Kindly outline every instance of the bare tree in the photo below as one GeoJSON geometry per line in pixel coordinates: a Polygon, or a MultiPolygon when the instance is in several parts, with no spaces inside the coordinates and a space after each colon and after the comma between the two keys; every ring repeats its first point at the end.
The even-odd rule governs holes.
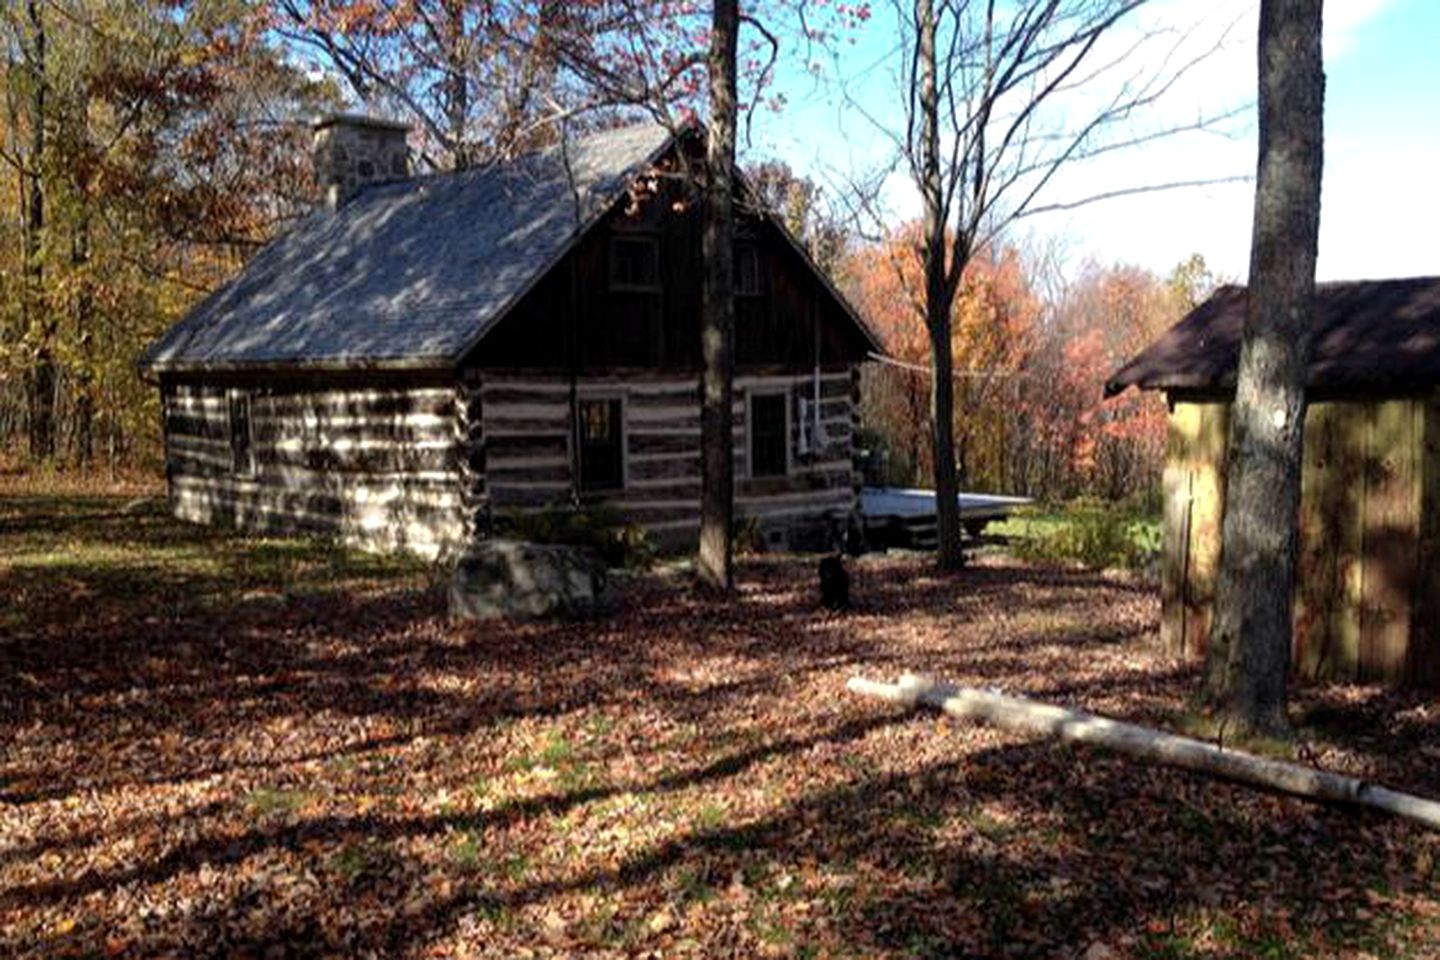
{"type": "Polygon", "coordinates": [[[1250,732],[1279,733],[1288,730],[1284,707],[1292,638],[1292,605],[1305,414],[1305,381],[1310,349],[1321,190],[1323,122],[1322,0],[1263,0],[1259,28],[1260,144],[1254,214],[1248,302],[1230,430],[1221,562],[1212,631],[1205,666],[1205,695],[1227,720],[1250,732]]]}
{"type": "MultiPolygon", "coordinates": [[[[895,15],[900,27],[900,83],[905,98],[902,129],[872,116],[871,123],[895,143],[897,166],[921,196],[923,228],[911,251],[922,269],[923,285],[911,305],[926,327],[932,356],[930,411],[941,568],[954,569],[963,565],[954,452],[954,365],[951,319],[967,265],[1016,219],[1043,211],[1067,208],[1108,196],[1240,179],[1236,177],[1137,185],[1071,201],[1039,202],[1062,167],[1179,132],[1211,126],[1240,112],[1231,109],[1176,125],[1137,131],[1129,123],[1168,92],[1209,50],[1185,59],[1186,37],[1172,41],[1159,70],[1126,66],[1132,52],[1165,38],[1139,29],[1128,41],[1118,31],[1145,0],[1024,0],[1003,4],[988,0],[895,0],[895,15]],[[1109,91],[1097,101],[1095,90],[1109,91]]],[[[874,222],[886,221],[875,190],[861,191],[858,208],[874,222]]]]}
{"type": "Polygon", "coordinates": [[[650,0],[629,0],[601,6],[560,3],[555,0],[500,0],[478,3],[467,0],[380,0],[273,0],[276,32],[299,57],[306,57],[341,78],[351,94],[371,109],[382,107],[413,120],[420,134],[420,160],[434,169],[462,169],[555,141],[558,121],[577,101],[593,106],[571,66],[601,71],[614,86],[630,78],[606,48],[607,38],[629,39],[653,12],[650,0]]]}
{"type": "Polygon", "coordinates": [[[737,116],[737,49],[739,20],[737,0],[714,0],[708,65],[710,112],[707,135],[702,248],[704,263],[701,327],[703,364],[701,425],[702,475],[699,571],[705,584],[727,592],[733,589],[733,366],[734,310],[733,281],[734,184],[737,116]]]}

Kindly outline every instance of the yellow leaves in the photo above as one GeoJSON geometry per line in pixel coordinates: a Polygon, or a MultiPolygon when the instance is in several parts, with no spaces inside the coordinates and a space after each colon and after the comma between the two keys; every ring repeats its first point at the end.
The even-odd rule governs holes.
{"type": "Polygon", "coordinates": [[[672,929],[678,924],[675,917],[668,906],[651,916],[647,922],[647,928],[652,934],[659,935],[672,929]]]}

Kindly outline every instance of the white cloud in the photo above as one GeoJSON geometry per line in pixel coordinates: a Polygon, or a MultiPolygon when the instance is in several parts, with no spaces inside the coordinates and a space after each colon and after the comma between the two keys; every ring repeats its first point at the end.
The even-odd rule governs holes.
{"type": "Polygon", "coordinates": [[[1328,65],[1338,59],[1351,47],[1361,27],[1381,13],[1391,0],[1333,0],[1325,6],[1323,13],[1323,34],[1324,56],[1328,65]]]}

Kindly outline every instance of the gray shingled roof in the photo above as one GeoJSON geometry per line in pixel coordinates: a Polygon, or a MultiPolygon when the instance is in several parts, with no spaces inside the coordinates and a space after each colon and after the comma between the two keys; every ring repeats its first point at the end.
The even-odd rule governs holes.
{"type": "Polygon", "coordinates": [[[632,180],[668,148],[671,137],[664,128],[646,123],[597,134],[572,143],[567,151],[574,186],[559,148],[536,152],[511,163],[466,172],[423,177],[367,189],[335,212],[317,211],[262,249],[234,280],[209,297],[152,345],[140,362],[148,370],[274,366],[364,367],[441,366],[455,363],[619,196],[632,180]]]}
{"type": "MultiPolygon", "coordinates": [[[[1348,391],[1432,389],[1440,382],[1440,276],[1403,279],[1331,282],[1316,284],[1312,351],[1307,378],[1308,389],[1348,391]]],[[[1233,391],[1249,296],[1244,286],[1224,286],[1114,374],[1104,388],[1108,397],[1133,386],[1143,389],[1233,391]]]]}

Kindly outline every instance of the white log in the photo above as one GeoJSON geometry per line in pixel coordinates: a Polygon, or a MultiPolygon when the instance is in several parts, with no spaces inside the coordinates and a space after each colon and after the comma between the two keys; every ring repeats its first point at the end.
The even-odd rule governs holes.
{"type": "Polygon", "coordinates": [[[1440,829],[1440,802],[1395,791],[1352,777],[1321,771],[1295,763],[1260,757],[1191,738],[1163,732],[1081,711],[984,690],[940,684],[926,678],[905,674],[896,685],[855,677],[846,682],[849,691],[909,706],[930,706],[959,718],[984,721],[1000,727],[1108,748],[1147,760],[1315,800],[1375,808],[1416,822],[1432,829],[1440,829]]]}

